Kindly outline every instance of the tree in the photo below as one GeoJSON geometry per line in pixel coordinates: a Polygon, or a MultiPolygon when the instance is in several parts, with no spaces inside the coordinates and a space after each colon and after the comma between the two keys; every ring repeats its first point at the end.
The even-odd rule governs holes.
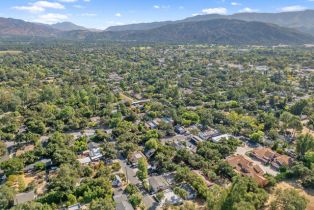
{"type": "Polygon", "coordinates": [[[144,159],[143,157],[139,159],[138,162],[138,168],[137,175],[140,180],[143,180],[147,178],[148,176],[148,164],[145,158],[144,159]]]}
{"type": "Polygon", "coordinates": [[[14,193],[14,189],[11,187],[5,186],[7,185],[4,185],[0,186],[0,209],[6,209],[10,208],[10,207],[13,203],[14,193]]]}
{"type": "Polygon", "coordinates": [[[307,135],[301,135],[297,138],[296,147],[296,151],[298,155],[298,156],[302,158],[305,154],[305,153],[309,151],[313,151],[314,149],[314,138],[309,134],[305,134],[307,135]]]}
{"type": "Polygon", "coordinates": [[[296,190],[292,189],[286,189],[284,190],[277,190],[275,194],[275,199],[270,203],[271,210],[305,210],[307,205],[308,201],[305,197],[300,195],[296,190]]]}
{"type": "Polygon", "coordinates": [[[1,163],[1,167],[4,171],[7,176],[14,174],[18,174],[18,173],[22,172],[23,168],[24,168],[24,164],[22,160],[18,158],[11,158],[5,162],[1,163]]]}
{"type": "Polygon", "coordinates": [[[159,143],[157,139],[152,139],[148,140],[145,144],[145,148],[148,149],[153,149],[157,150],[159,145],[159,143]]]}
{"type": "Polygon", "coordinates": [[[142,197],[140,193],[134,193],[136,194],[131,194],[129,198],[129,200],[131,204],[134,208],[138,207],[142,202],[142,197]]]}
{"type": "Polygon", "coordinates": [[[250,139],[253,141],[258,142],[260,143],[263,139],[264,137],[264,132],[260,131],[258,131],[250,135],[250,139]]]}
{"type": "Polygon", "coordinates": [[[92,210],[113,210],[115,209],[115,205],[112,199],[108,196],[104,198],[94,199],[90,204],[89,209],[92,210]]]}
{"type": "Polygon", "coordinates": [[[5,143],[2,141],[0,141],[0,157],[6,154],[6,150],[7,151],[5,143]]]}

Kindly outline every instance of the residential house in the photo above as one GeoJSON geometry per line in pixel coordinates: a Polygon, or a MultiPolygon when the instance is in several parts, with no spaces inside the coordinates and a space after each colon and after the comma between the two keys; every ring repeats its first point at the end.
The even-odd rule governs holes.
{"type": "Polygon", "coordinates": [[[103,155],[102,156],[101,150],[98,146],[98,145],[94,143],[91,143],[87,146],[89,146],[89,156],[92,161],[96,161],[101,159],[103,155]]]}
{"type": "Polygon", "coordinates": [[[78,203],[73,205],[72,205],[67,208],[67,210],[80,210],[81,209],[81,205],[78,203]]]}
{"type": "Polygon", "coordinates": [[[266,178],[263,176],[265,173],[259,166],[254,164],[255,163],[250,160],[249,160],[242,155],[234,155],[236,156],[232,156],[228,157],[226,161],[233,167],[235,171],[245,176],[250,177],[255,181],[261,186],[265,186],[268,182],[266,178]]]}
{"type": "Polygon", "coordinates": [[[112,182],[112,186],[115,187],[121,187],[123,183],[121,178],[117,175],[115,175],[115,177],[113,181],[112,182]]]}
{"type": "Polygon", "coordinates": [[[182,126],[178,125],[176,126],[175,127],[175,131],[176,133],[181,134],[181,135],[186,133],[186,131],[182,126]]]}
{"type": "Polygon", "coordinates": [[[293,160],[292,159],[292,158],[286,155],[282,155],[274,151],[269,148],[265,148],[261,147],[263,148],[258,148],[252,151],[251,155],[260,161],[265,164],[271,164],[272,167],[278,170],[282,167],[286,167],[291,165],[293,160]]]}
{"type": "Polygon", "coordinates": [[[131,204],[130,204],[126,195],[122,194],[120,195],[115,195],[113,198],[115,202],[116,206],[115,210],[134,210],[134,209],[131,204]]]}
{"type": "Polygon", "coordinates": [[[190,185],[186,183],[184,183],[180,185],[180,188],[184,189],[187,193],[187,197],[186,198],[187,200],[191,200],[195,199],[197,195],[197,191],[190,185]]]}
{"type": "Polygon", "coordinates": [[[275,152],[269,148],[263,147],[260,148],[258,148],[254,149],[251,153],[251,157],[252,156],[260,161],[265,164],[267,164],[271,162],[275,158],[281,155],[275,152]]]}
{"type": "Polygon", "coordinates": [[[132,166],[137,166],[138,162],[139,159],[141,158],[145,158],[145,156],[142,152],[138,151],[136,152],[135,152],[131,155],[129,156],[128,160],[132,166]]]}
{"type": "Polygon", "coordinates": [[[85,158],[76,159],[83,165],[87,165],[92,162],[91,158],[89,157],[83,157],[85,158]]]}
{"type": "Polygon", "coordinates": [[[162,200],[161,199],[160,204],[161,206],[165,204],[175,205],[179,205],[183,203],[183,200],[172,191],[173,190],[168,189],[164,191],[164,196],[162,200]]]}
{"type": "Polygon", "coordinates": [[[35,192],[33,191],[29,191],[31,192],[20,193],[16,194],[14,198],[14,205],[22,204],[27,202],[32,201],[36,198],[35,192]]]}
{"type": "Polygon", "coordinates": [[[214,143],[218,143],[219,142],[223,139],[228,139],[234,136],[230,135],[231,134],[224,134],[222,135],[215,136],[211,138],[214,143]]]}
{"type": "Polygon", "coordinates": [[[271,163],[272,167],[273,167],[278,170],[282,167],[286,167],[291,165],[292,163],[292,158],[286,155],[281,155],[275,158],[274,159],[271,163]]]}
{"type": "Polygon", "coordinates": [[[157,149],[151,149],[144,152],[144,153],[147,158],[150,158],[155,154],[156,150],[157,149]]]}
{"type": "Polygon", "coordinates": [[[202,139],[198,136],[193,135],[191,138],[190,142],[196,145],[201,142],[203,142],[203,139],[202,139]]]}
{"type": "Polygon", "coordinates": [[[148,182],[151,188],[151,191],[153,194],[163,190],[167,189],[169,186],[167,182],[163,176],[153,176],[148,178],[148,182]]]}

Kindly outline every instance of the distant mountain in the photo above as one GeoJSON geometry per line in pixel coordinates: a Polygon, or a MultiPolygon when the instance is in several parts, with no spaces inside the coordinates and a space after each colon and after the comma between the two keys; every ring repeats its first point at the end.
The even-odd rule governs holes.
{"type": "Polygon", "coordinates": [[[50,25],[52,28],[62,31],[67,31],[82,30],[90,30],[84,27],[80,26],[79,26],[73,23],[69,22],[61,22],[59,23],[58,23],[50,25]]]}
{"type": "Polygon", "coordinates": [[[291,28],[301,31],[299,32],[309,33],[314,35],[314,10],[306,10],[304,11],[291,12],[273,13],[239,13],[231,15],[219,15],[215,14],[205,15],[200,15],[176,21],[170,21],[149,23],[145,23],[135,24],[120,26],[113,26],[108,28],[107,31],[114,31],[137,30],[148,30],[160,27],[165,25],[186,22],[190,22],[210,20],[217,19],[232,19],[248,21],[256,21],[260,22],[276,24],[283,27],[291,28]]]}
{"type": "Polygon", "coordinates": [[[291,29],[285,28],[273,24],[258,22],[248,22],[240,20],[226,19],[214,19],[205,21],[174,23],[148,30],[120,31],[115,32],[111,31],[106,31],[102,33],[99,33],[97,39],[103,38],[110,40],[118,40],[144,42],[142,41],[151,42],[182,43],[199,43],[222,44],[281,44],[299,44],[313,42],[313,37],[291,29]]]}
{"type": "Polygon", "coordinates": [[[0,35],[3,36],[24,36],[37,37],[35,36],[42,37],[55,37],[61,32],[58,30],[54,29],[51,27],[47,25],[28,22],[21,20],[9,18],[0,18],[0,35]]]}
{"type": "MultiPolygon", "coordinates": [[[[49,25],[27,22],[20,20],[4,18],[0,18],[0,38],[14,38],[14,40],[29,40],[29,38],[46,38],[74,40],[95,42],[100,41],[116,41],[141,42],[185,43],[197,43],[220,44],[261,44],[265,45],[280,44],[296,44],[313,43],[313,37],[295,30],[281,27],[273,24],[258,22],[249,22],[240,20],[228,19],[216,19],[201,21],[188,21],[168,24],[160,27],[147,30],[117,31],[105,31],[97,32],[85,30],[74,30],[62,31],[60,26],[70,25],[74,26],[70,23],[58,24],[59,29],[56,29],[49,25]]],[[[203,16],[195,18],[205,18],[203,16]]]]}

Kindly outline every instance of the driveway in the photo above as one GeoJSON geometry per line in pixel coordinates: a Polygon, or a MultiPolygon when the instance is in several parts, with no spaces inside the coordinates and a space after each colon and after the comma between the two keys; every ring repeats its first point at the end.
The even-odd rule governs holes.
{"type": "Polygon", "coordinates": [[[122,160],[120,159],[119,161],[123,171],[125,173],[128,180],[128,183],[130,183],[134,185],[140,184],[141,183],[137,176],[136,175],[136,169],[131,168],[130,166],[126,164],[126,160],[122,160]]]}

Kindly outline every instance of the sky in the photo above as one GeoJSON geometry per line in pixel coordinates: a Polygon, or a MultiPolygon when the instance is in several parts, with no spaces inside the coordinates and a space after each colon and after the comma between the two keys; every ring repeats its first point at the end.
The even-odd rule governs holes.
{"type": "Polygon", "coordinates": [[[7,17],[48,24],[52,24],[58,22],[69,21],[79,25],[91,28],[104,29],[110,26],[144,22],[148,22],[170,20],[177,20],[197,15],[206,14],[230,14],[242,12],[274,12],[299,11],[309,9],[314,9],[314,0],[0,0],[0,17],[7,17]]]}

